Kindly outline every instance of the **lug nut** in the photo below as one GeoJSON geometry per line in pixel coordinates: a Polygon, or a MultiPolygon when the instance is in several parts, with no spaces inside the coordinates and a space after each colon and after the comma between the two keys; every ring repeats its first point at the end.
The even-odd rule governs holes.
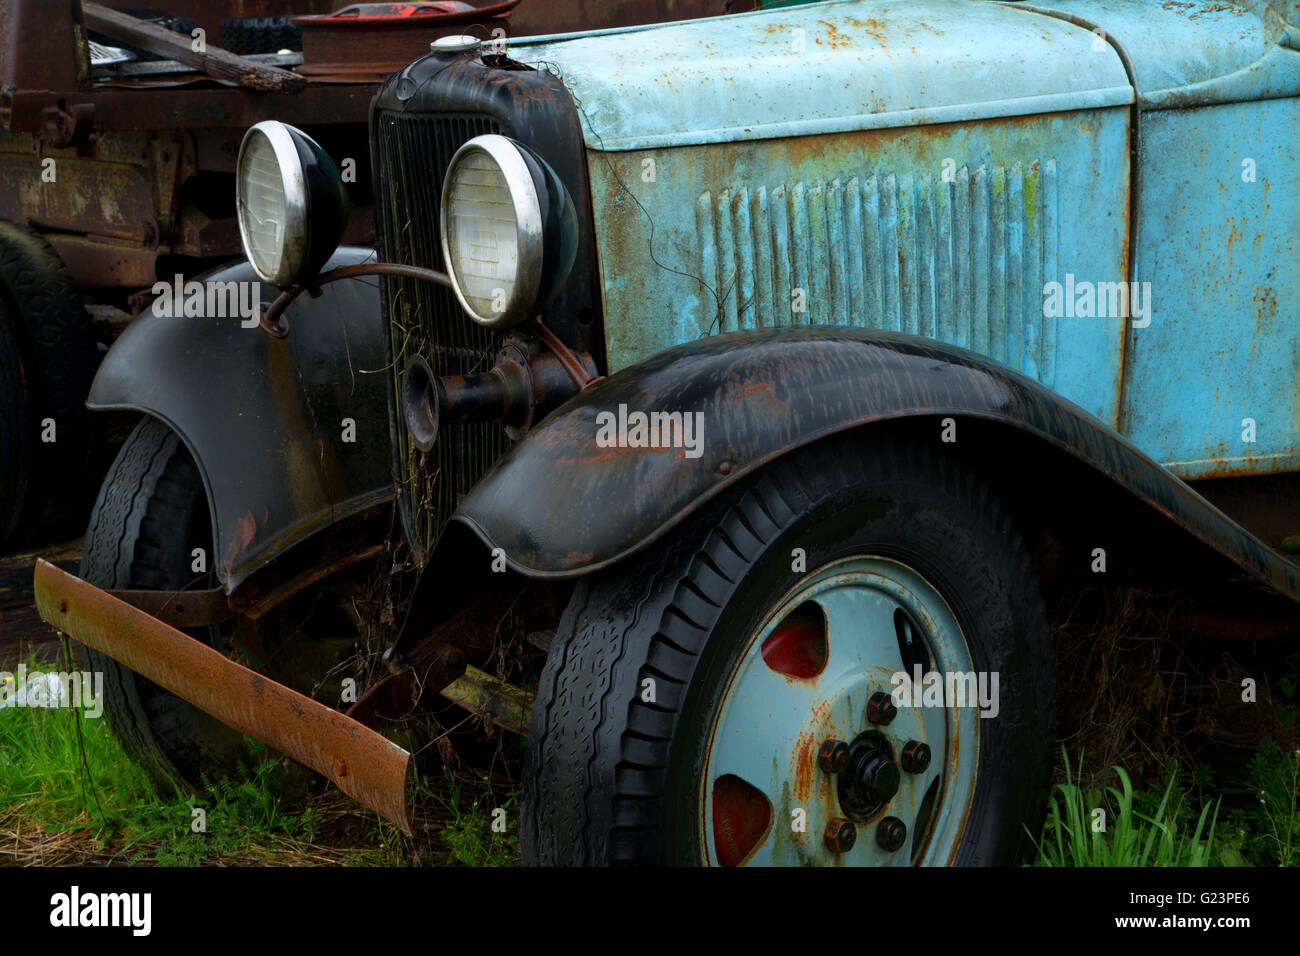
{"type": "Polygon", "coordinates": [[[833,818],[826,826],[824,837],[825,844],[830,851],[837,854],[848,852],[856,842],[856,827],[851,821],[841,818],[833,818]]]}
{"type": "Polygon", "coordinates": [[[931,750],[926,743],[914,740],[910,740],[904,747],[901,753],[901,764],[904,770],[910,773],[922,773],[927,769],[931,761],[931,750]]]}
{"type": "Polygon", "coordinates": [[[889,694],[882,692],[875,692],[868,701],[866,711],[868,720],[873,724],[884,725],[891,723],[897,714],[897,708],[889,694]]]}
{"type": "Polygon", "coordinates": [[[828,739],[821,746],[818,756],[818,766],[826,774],[836,774],[842,771],[847,764],[849,757],[849,748],[842,740],[828,739]]]}
{"type": "Polygon", "coordinates": [[[879,822],[876,832],[876,842],[880,847],[889,852],[894,852],[902,848],[906,840],[907,832],[905,824],[897,817],[885,817],[879,822]]]}

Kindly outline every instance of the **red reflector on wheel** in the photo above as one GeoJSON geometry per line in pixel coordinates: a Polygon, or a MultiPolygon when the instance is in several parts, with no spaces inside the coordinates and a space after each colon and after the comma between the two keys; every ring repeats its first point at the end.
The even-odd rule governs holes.
{"type": "Polygon", "coordinates": [[[767,833],[772,821],[772,806],[765,794],[739,777],[727,774],[718,778],[713,784],[713,828],[716,857],[721,866],[734,867],[744,862],[767,833]]]}
{"type": "Polygon", "coordinates": [[[813,678],[825,668],[828,657],[825,616],[820,607],[810,600],[798,607],[785,618],[764,642],[761,648],[762,657],[769,668],[784,675],[799,678],[813,678]]]}

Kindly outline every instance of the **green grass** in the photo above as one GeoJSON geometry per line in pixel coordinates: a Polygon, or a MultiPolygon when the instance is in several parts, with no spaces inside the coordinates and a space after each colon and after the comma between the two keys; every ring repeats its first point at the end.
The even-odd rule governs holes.
{"type": "Polygon", "coordinates": [[[497,794],[489,777],[480,778],[478,791],[471,796],[444,766],[442,787],[426,790],[448,813],[452,820],[441,829],[441,837],[457,861],[468,866],[517,866],[521,862],[518,835],[517,792],[513,791],[497,794]],[[498,827],[504,826],[504,830],[494,829],[494,821],[498,827]]]}
{"type": "Polygon", "coordinates": [[[1192,788],[1181,788],[1177,771],[1169,772],[1162,785],[1136,790],[1126,769],[1114,765],[1096,779],[1107,782],[1085,785],[1083,756],[1073,769],[1066,757],[1066,781],[1054,787],[1042,833],[1036,841],[1038,866],[1126,866],[1149,867],[1188,866],[1294,866],[1300,864],[1300,753],[1285,753],[1273,740],[1265,740],[1239,776],[1245,787],[1221,788],[1212,800],[1205,792],[1214,790],[1212,769],[1199,765],[1192,788]],[[1105,813],[1103,830],[1094,811],[1100,809],[1105,813]]]}
{"type": "MultiPolygon", "coordinates": [[[[67,710],[14,707],[0,711],[0,807],[27,806],[29,819],[50,831],[85,828],[90,824],[106,832],[124,829],[138,821],[137,805],[145,801],[153,802],[153,790],[144,772],[127,758],[102,719],[90,719],[67,710]]],[[[48,671],[55,665],[32,661],[28,665],[30,670],[48,671]]],[[[188,808],[179,803],[172,809],[189,815],[188,808]]]]}
{"type": "Polygon", "coordinates": [[[219,783],[203,795],[160,797],[142,769],[124,753],[103,720],[80,717],[67,710],[12,708],[0,712],[0,815],[20,812],[24,823],[49,833],[91,837],[93,848],[115,862],[155,862],[162,865],[194,865],[212,858],[240,856],[260,847],[296,841],[310,842],[315,835],[312,809],[294,815],[285,811],[267,779],[277,762],[265,759],[242,784],[219,783]],[[196,832],[199,819],[194,810],[202,811],[202,832],[196,832]]]}
{"type": "Polygon", "coordinates": [[[1227,860],[1262,866],[1300,866],[1300,751],[1287,753],[1273,740],[1265,740],[1243,771],[1245,787],[1225,789],[1225,793],[1233,797],[1235,806],[1225,822],[1220,856],[1227,860]]]}
{"type": "Polygon", "coordinates": [[[479,773],[456,775],[444,764],[439,775],[420,776],[413,790],[414,804],[433,809],[433,820],[418,825],[420,831],[414,841],[415,853],[400,852],[406,840],[394,825],[381,823],[386,850],[370,861],[380,865],[403,866],[415,862],[424,864],[503,867],[520,865],[517,810],[518,791],[501,785],[490,776],[479,773]],[[494,820],[502,820],[506,828],[503,833],[493,829],[494,820]],[[493,813],[497,810],[504,810],[504,817],[493,813]]]}
{"type": "Polygon", "coordinates": [[[1066,782],[1054,787],[1042,836],[1037,842],[1039,852],[1036,866],[1126,866],[1131,867],[1210,866],[1219,804],[1204,804],[1189,833],[1187,817],[1187,796],[1176,787],[1177,773],[1171,773],[1153,810],[1143,813],[1128,773],[1119,766],[1109,768],[1117,783],[1107,786],[1083,786],[1083,759],[1081,755],[1076,776],[1066,759],[1066,782]]]}
{"type": "MultiPolygon", "coordinates": [[[[407,865],[413,862],[477,866],[518,865],[517,794],[501,781],[481,774],[454,774],[444,765],[435,776],[422,778],[416,792],[418,834],[412,839],[326,784],[291,807],[282,799],[284,758],[251,741],[256,764],[241,779],[210,782],[203,794],[159,795],[145,771],[122,749],[103,718],[93,719],[69,710],[15,707],[0,710],[0,829],[7,833],[39,834],[25,862],[108,862],[187,866],[216,863],[322,863],[340,865],[407,865]],[[494,832],[492,810],[505,810],[506,833],[494,832]],[[203,810],[203,832],[195,832],[195,810],[203,810]]],[[[28,671],[67,670],[64,666],[32,659],[28,671]]]]}
{"type": "MultiPolygon", "coordinates": [[[[103,718],[96,719],[65,709],[13,707],[0,710],[0,820],[19,820],[27,830],[40,829],[53,845],[109,862],[152,862],[162,865],[193,865],[218,859],[273,856],[311,845],[318,835],[317,809],[310,804],[291,812],[282,805],[276,780],[280,760],[262,747],[254,768],[240,782],[222,781],[210,785],[202,795],[164,796],[157,792],[143,769],[124,752],[103,718]],[[202,810],[202,830],[198,831],[196,810],[202,810]]],[[[35,660],[28,662],[28,670],[48,672],[62,666],[35,660]]]]}

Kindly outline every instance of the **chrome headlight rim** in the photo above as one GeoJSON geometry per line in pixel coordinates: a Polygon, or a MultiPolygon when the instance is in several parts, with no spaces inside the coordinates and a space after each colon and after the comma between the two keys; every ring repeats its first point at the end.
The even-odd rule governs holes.
{"type": "Polygon", "coordinates": [[[483,134],[467,141],[457,150],[448,166],[442,189],[440,205],[440,239],[444,263],[456,298],[467,315],[478,324],[493,330],[506,330],[527,319],[537,300],[541,287],[545,257],[544,214],[534,175],[523,149],[512,140],[499,134],[483,134]],[[473,152],[484,152],[496,165],[505,181],[515,219],[518,262],[513,289],[503,310],[483,315],[470,303],[460,281],[452,255],[449,237],[450,207],[453,175],[460,163],[473,152]]]}
{"type": "Polygon", "coordinates": [[[269,272],[259,264],[252,251],[242,196],[237,195],[236,207],[241,243],[247,260],[261,280],[278,287],[292,284],[298,277],[306,258],[309,239],[307,226],[308,212],[308,193],[305,168],[289,126],[278,121],[266,120],[253,125],[245,132],[236,161],[236,190],[242,191],[244,160],[255,133],[264,136],[271,145],[279,171],[285,206],[285,223],[275,270],[269,272]]]}

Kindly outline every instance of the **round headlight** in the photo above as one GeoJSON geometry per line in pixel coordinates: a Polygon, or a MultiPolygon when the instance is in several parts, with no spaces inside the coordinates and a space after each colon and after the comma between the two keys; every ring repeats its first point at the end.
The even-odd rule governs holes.
{"type": "Polygon", "coordinates": [[[250,128],[244,136],[237,161],[236,180],[238,222],[244,251],[258,277],[273,285],[284,286],[311,279],[337,247],[348,217],[348,200],[337,169],[314,140],[298,129],[275,121],[263,121],[250,128]]]}
{"type": "Polygon", "coordinates": [[[522,321],[546,303],[566,277],[576,255],[576,216],[571,199],[557,176],[536,154],[502,135],[490,134],[472,138],[453,155],[442,189],[440,226],[443,256],[458,301],[473,320],[492,329],[506,329],[522,321]]]}

